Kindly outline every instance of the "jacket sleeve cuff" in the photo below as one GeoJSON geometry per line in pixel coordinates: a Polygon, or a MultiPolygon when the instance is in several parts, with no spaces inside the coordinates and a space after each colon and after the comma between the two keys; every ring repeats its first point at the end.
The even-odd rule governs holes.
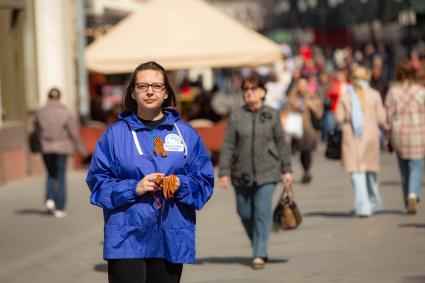
{"type": "Polygon", "coordinates": [[[230,177],[230,170],[228,169],[219,169],[218,177],[219,175],[219,177],[228,176],[230,177]]]}
{"type": "Polygon", "coordinates": [[[291,165],[284,165],[282,168],[282,173],[291,173],[293,172],[292,169],[291,165]]]}
{"type": "Polygon", "coordinates": [[[124,184],[120,184],[120,186],[126,186],[121,190],[117,190],[122,192],[120,193],[115,193],[115,198],[113,194],[113,199],[114,205],[118,207],[122,205],[130,203],[135,202],[138,196],[136,192],[136,188],[138,181],[136,180],[127,180],[124,184]]]}
{"type": "Polygon", "coordinates": [[[131,189],[128,191],[128,195],[129,199],[134,200],[138,197],[138,195],[136,191],[137,186],[138,182],[137,180],[130,180],[129,183],[129,185],[131,189]]]}
{"type": "Polygon", "coordinates": [[[174,197],[175,195],[175,198],[187,204],[189,204],[193,203],[192,194],[191,196],[190,188],[189,184],[188,177],[184,175],[178,175],[178,177],[180,181],[180,185],[176,191],[174,197]]]}

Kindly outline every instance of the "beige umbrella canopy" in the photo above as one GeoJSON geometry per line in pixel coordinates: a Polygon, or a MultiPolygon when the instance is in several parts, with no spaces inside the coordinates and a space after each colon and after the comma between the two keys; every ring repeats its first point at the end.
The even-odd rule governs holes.
{"type": "Polygon", "coordinates": [[[232,67],[267,64],[279,60],[281,55],[280,47],[269,39],[250,29],[217,10],[202,0],[152,0],[138,11],[127,17],[113,28],[106,34],[88,46],[85,53],[87,66],[90,70],[108,74],[132,72],[139,63],[152,60],[156,61],[169,70],[202,67],[232,67]]]}

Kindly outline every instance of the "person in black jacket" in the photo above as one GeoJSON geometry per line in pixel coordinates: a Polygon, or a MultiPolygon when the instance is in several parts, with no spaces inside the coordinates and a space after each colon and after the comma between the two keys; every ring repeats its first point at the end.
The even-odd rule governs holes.
{"type": "Polygon", "coordinates": [[[281,125],[279,115],[277,111],[263,104],[266,92],[263,82],[255,75],[242,81],[241,85],[243,92],[244,105],[230,114],[228,126],[220,155],[219,174],[219,184],[225,188],[233,184],[236,193],[237,211],[253,247],[253,257],[252,268],[261,270],[267,260],[267,246],[272,224],[272,197],[276,184],[282,180],[287,186],[292,184],[293,178],[290,160],[290,148],[285,139],[281,125]]]}

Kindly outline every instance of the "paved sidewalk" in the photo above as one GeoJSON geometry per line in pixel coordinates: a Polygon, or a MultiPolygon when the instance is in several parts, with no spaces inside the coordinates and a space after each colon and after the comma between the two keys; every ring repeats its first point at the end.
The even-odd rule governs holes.
{"type": "MultiPolygon", "coordinates": [[[[212,199],[198,215],[197,254],[197,264],[184,266],[182,282],[216,283],[287,282],[389,282],[412,283],[425,282],[425,205],[420,206],[418,215],[408,216],[403,213],[399,176],[394,155],[384,155],[379,180],[385,208],[382,212],[368,219],[359,219],[352,216],[352,193],[349,178],[341,169],[338,162],[326,161],[320,154],[315,155],[313,182],[307,186],[297,184],[294,189],[298,203],[304,215],[304,222],[297,231],[272,233],[269,249],[270,262],[263,271],[254,271],[249,268],[251,257],[249,244],[235,211],[235,199],[233,190],[216,189],[212,199]]],[[[102,259],[102,244],[103,222],[101,209],[91,206],[88,201],[89,192],[84,182],[85,171],[70,173],[68,180],[68,218],[56,219],[46,214],[43,206],[44,178],[31,178],[0,187],[0,283],[83,282],[107,282],[106,264],[102,259]]],[[[294,159],[297,179],[300,177],[298,160],[294,159]]],[[[282,188],[275,195],[275,203],[282,188]]]]}

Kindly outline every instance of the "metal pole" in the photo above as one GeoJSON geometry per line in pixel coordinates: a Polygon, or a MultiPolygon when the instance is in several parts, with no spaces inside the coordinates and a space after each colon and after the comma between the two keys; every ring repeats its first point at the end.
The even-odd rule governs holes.
{"type": "Polygon", "coordinates": [[[86,45],[85,30],[85,15],[84,0],[77,0],[76,2],[77,36],[77,40],[78,44],[77,51],[77,66],[78,88],[78,108],[82,122],[85,123],[90,119],[90,111],[89,107],[90,99],[88,93],[87,72],[85,62],[85,58],[84,53],[86,45]]]}

